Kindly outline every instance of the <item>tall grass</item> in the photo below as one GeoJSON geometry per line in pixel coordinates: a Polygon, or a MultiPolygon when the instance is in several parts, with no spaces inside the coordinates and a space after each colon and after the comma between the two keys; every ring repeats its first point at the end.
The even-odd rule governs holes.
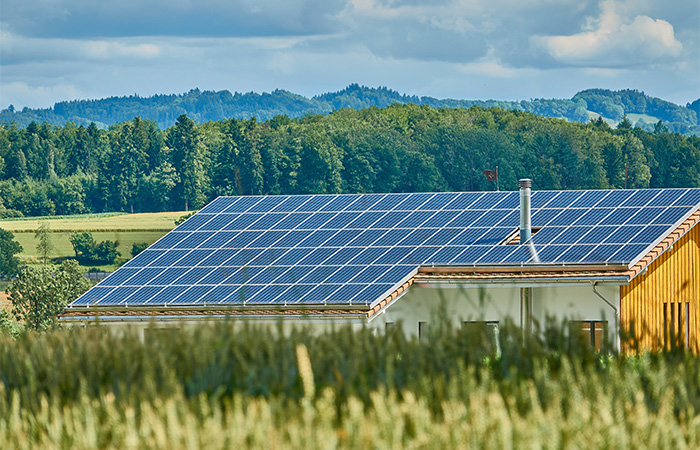
{"type": "Polygon", "coordinates": [[[442,328],[432,331],[426,340],[408,340],[397,329],[386,336],[343,328],[317,336],[301,329],[284,336],[280,330],[219,324],[187,330],[151,330],[143,340],[134,333],[116,336],[96,327],[42,335],[26,334],[16,340],[0,337],[0,448],[333,448],[453,448],[457,447],[496,448],[540,447],[557,448],[700,448],[700,358],[674,351],[630,357],[599,354],[577,341],[571,342],[557,329],[548,330],[546,339],[524,339],[518,330],[507,328],[501,333],[500,356],[488,350],[483,336],[442,328]]]}

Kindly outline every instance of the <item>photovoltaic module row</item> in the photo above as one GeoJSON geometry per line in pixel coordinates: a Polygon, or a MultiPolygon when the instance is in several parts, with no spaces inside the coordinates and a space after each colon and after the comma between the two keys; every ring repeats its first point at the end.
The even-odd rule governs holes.
{"type": "Polygon", "coordinates": [[[545,263],[629,263],[639,257],[700,205],[700,189],[654,189],[607,191],[537,191],[532,193],[533,246],[508,245],[519,224],[519,192],[432,193],[219,197],[73,303],[72,306],[91,305],[248,304],[294,304],[298,303],[349,304],[370,304],[408,279],[422,265],[477,265],[545,263]]]}

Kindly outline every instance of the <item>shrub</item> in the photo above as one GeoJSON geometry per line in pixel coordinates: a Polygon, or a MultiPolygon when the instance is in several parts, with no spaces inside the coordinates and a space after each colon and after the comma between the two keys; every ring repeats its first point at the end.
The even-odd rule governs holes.
{"type": "Polygon", "coordinates": [[[145,242],[140,242],[138,243],[134,243],[132,246],[131,253],[132,257],[134,257],[138,254],[150,246],[145,242]]]}
{"type": "Polygon", "coordinates": [[[91,232],[74,232],[71,236],[70,240],[74,250],[77,260],[82,264],[98,263],[101,264],[113,264],[120,253],[117,249],[119,242],[107,240],[96,243],[91,232]]]}

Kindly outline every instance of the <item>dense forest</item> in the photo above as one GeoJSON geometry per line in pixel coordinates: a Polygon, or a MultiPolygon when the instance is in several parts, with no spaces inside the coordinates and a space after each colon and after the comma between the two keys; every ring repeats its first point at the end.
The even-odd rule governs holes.
{"type": "Polygon", "coordinates": [[[468,108],[474,106],[486,108],[497,107],[507,110],[531,112],[538,115],[585,123],[600,116],[610,124],[615,126],[626,114],[634,126],[650,131],[659,120],[670,130],[688,135],[700,133],[700,99],[682,106],[632,90],[615,91],[600,89],[591,89],[580,92],[570,99],[534,99],[519,101],[486,101],[442,99],[404,95],[386,88],[370,88],[353,84],[338,92],[328,93],[309,98],[282,90],[276,90],[270,93],[232,93],[227,90],[217,92],[195,89],[180,95],[168,95],[116,97],[97,100],[79,100],[56,103],[53,108],[16,110],[12,105],[0,112],[0,123],[14,123],[24,128],[33,121],[62,126],[68,122],[88,126],[93,121],[100,129],[138,117],[154,120],[162,129],[173,126],[179,116],[185,114],[197,123],[224,120],[230,118],[268,120],[280,115],[296,118],[316,114],[326,114],[346,108],[359,110],[373,106],[383,108],[395,103],[425,105],[435,108],[468,108]]]}
{"type": "Polygon", "coordinates": [[[409,104],[359,110],[343,109],[327,115],[316,115],[295,119],[280,115],[264,122],[253,119],[230,119],[199,124],[182,114],[174,125],[162,132],[155,121],[136,118],[101,129],[94,124],[57,126],[32,122],[25,129],[14,125],[0,125],[0,212],[1,216],[71,214],[110,211],[151,211],[197,209],[218,195],[494,190],[481,171],[498,167],[501,189],[516,189],[518,177],[532,177],[534,189],[700,187],[700,137],[672,133],[660,122],[651,133],[635,127],[626,118],[614,129],[601,118],[585,123],[540,117],[531,113],[494,108],[442,109],[409,104]]]}

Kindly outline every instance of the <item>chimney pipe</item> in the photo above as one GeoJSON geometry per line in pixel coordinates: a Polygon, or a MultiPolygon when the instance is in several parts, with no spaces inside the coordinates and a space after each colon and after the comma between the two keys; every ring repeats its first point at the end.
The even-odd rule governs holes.
{"type": "Polygon", "coordinates": [[[519,179],[520,193],[520,228],[519,232],[520,238],[520,244],[523,244],[530,240],[531,236],[531,215],[530,211],[531,207],[531,179],[519,179]]]}

